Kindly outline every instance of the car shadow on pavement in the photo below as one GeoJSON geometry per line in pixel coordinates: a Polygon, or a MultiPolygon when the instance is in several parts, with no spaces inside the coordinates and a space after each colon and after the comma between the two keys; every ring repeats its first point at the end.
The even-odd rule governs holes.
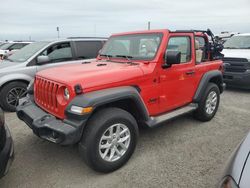
{"type": "Polygon", "coordinates": [[[225,91],[225,92],[228,91],[236,92],[249,94],[250,93],[250,89],[246,89],[233,87],[227,87],[225,91]]]}

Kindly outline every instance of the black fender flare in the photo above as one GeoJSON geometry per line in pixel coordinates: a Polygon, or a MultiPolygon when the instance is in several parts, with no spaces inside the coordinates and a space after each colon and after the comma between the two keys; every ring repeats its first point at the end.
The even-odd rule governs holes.
{"type": "Polygon", "coordinates": [[[217,70],[212,70],[214,71],[210,71],[204,74],[200,81],[199,85],[194,96],[193,101],[193,102],[198,103],[200,100],[208,84],[212,79],[216,79],[218,83],[217,83],[221,93],[223,92],[225,85],[223,82],[223,76],[221,71],[217,70]]]}
{"type": "Polygon", "coordinates": [[[120,86],[122,87],[118,87],[100,90],[91,92],[84,94],[78,95],[70,102],[65,111],[66,115],[68,116],[72,115],[72,112],[70,112],[70,109],[72,105],[78,106],[81,107],[92,107],[95,109],[101,106],[118,101],[126,99],[130,99],[134,102],[135,102],[137,109],[142,117],[143,120],[148,120],[149,116],[149,114],[145,105],[138,91],[138,89],[132,86],[120,86]]]}

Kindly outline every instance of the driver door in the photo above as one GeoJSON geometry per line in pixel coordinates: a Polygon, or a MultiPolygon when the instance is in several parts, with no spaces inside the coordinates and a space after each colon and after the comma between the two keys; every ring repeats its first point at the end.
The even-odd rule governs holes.
{"type": "MultiPolygon", "coordinates": [[[[194,70],[195,64],[195,59],[194,48],[194,37],[193,33],[170,33],[169,39],[166,47],[165,54],[169,51],[176,51],[181,52],[181,60],[180,64],[175,64],[170,67],[161,69],[160,77],[160,81],[162,88],[163,94],[161,97],[162,100],[161,105],[162,112],[170,111],[183,106],[191,102],[195,91],[195,68],[194,70]]],[[[162,63],[164,63],[164,59],[162,63]]]]}

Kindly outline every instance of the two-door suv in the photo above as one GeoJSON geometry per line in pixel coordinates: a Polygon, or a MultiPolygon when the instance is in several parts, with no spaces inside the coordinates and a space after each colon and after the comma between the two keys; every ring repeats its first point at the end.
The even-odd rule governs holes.
{"type": "Polygon", "coordinates": [[[224,88],[222,77],[223,68],[220,53],[221,47],[210,40],[212,35],[211,31],[184,31],[153,30],[147,31],[125,33],[112,35],[101,51],[96,61],[76,65],[62,66],[41,71],[37,74],[33,83],[28,88],[29,95],[24,99],[20,100],[20,104],[17,108],[17,116],[30,127],[37,136],[57,144],[66,145],[79,144],[79,150],[88,165],[97,171],[109,172],[117,169],[127,162],[135,148],[138,136],[138,126],[154,127],[170,119],[189,112],[193,112],[195,117],[202,121],[208,121],[213,118],[219,106],[220,96],[224,88]]]}

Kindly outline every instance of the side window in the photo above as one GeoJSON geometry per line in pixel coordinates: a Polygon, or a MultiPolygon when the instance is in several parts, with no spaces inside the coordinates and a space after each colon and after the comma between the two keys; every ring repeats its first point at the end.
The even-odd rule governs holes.
{"type": "Polygon", "coordinates": [[[76,54],[77,58],[81,58],[85,59],[92,58],[96,58],[100,49],[102,49],[104,42],[102,41],[77,41],[75,42],[76,48],[76,54]]]}
{"type": "Polygon", "coordinates": [[[195,42],[199,44],[197,45],[199,46],[195,45],[196,47],[196,62],[203,62],[203,61],[208,59],[208,54],[206,48],[206,41],[204,37],[200,36],[196,36],[195,38],[195,42]]]}
{"type": "Polygon", "coordinates": [[[59,43],[61,44],[56,44],[48,48],[40,54],[46,56],[48,56],[49,57],[51,62],[58,62],[62,61],[71,60],[73,56],[72,55],[71,46],[70,48],[70,43],[59,43]]]}
{"type": "Polygon", "coordinates": [[[181,52],[181,63],[185,63],[190,61],[191,59],[191,42],[190,37],[171,37],[169,40],[168,45],[166,51],[177,51],[181,52]]]}

